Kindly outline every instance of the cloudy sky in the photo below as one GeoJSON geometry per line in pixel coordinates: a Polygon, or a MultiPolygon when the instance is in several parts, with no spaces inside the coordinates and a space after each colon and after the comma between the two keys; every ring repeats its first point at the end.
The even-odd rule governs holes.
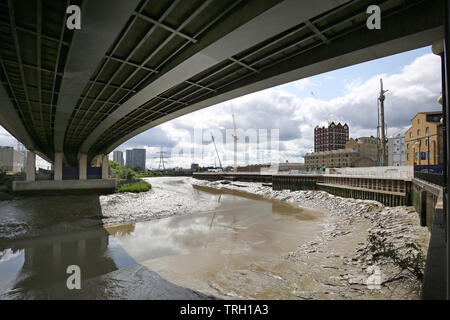
{"type": "MultiPolygon", "coordinates": [[[[330,121],[340,121],[349,124],[351,137],[376,136],[377,118],[377,100],[379,93],[379,82],[382,77],[385,88],[389,90],[386,95],[385,110],[389,136],[399,133],[404,133],[410,125],[411,118],[419,111],[440,110],[437,100],[441,92],[440,58],[432,54],[430,47],[419,49],[311,77],[255,93],[209,107],[181,117],[151,129],[131,139],[116,149],[123,151],[130,148],[147,148],[147,168],[157,168],[159,163],[158,152],[162,146],[169,157],[166,161],[166,166],[172,167],[179,166],[188,168],[193,161],[203,166],[218,164],[211,135],[215,138],[219,154],[224,166],[233,164],[233,125],[231,112],[233,108],[238,132],[238,166],[250,163],[276,161],[303,162],[303,155],[313,149],[313,130],[316,125],[322,125],[330,121]]],[[[14,145],[14,140],[0,126],[0,145],[14,145]]]]}

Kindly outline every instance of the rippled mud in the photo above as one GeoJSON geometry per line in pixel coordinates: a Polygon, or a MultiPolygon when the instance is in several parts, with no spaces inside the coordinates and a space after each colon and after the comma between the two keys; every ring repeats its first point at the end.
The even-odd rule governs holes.
{"type": "MultiPolygon", "coordinates": [[[[387,258],[373,263],[367,236],[371,235],[392,245],[401,257],[404,253],[408,243],[416,243],[424,256],[428,250],[429,233],[426,227],[421,227],[418,215],[412,207],[386,207],[376,201],[352,199],[337,197],[321,191],[274,191],[270,188],[259,183],[235,183],[227,184],[197,180],[193,183],[198,186],[213,188],[230,192],[244,192],[271,199],[279,200],[321,210],[326,213],[327,218],[323,229],[318,236],[299,246],[280,260],[281,270],[270,282],[271,290],[262,290],[263,294],[251,294],[250,298],[274,298],[281,296],[288,298],[311,299],[419,299],[422,282],[409,272],[400,268],[387,258]],[[377,269],[376,285],[372,284],[377,269]]],[[[273,276],[273,266],[265,261],[262,269],[265,276],[273,276]]],[[[260,283],[256,279],[247,287],[249,291],[260,283]]],[[[238,275],[230,273],[237,283],[238,275]]],[[[246,277],[249,271],[243,271],[246,277]]],[[[223,281],[226,285],[232,281],[223,281]]],[[[269,282],[263,281],[264,285],[269,282]]]]}
{"type": "Polygon", "coordinates": [[[387,262],[380,265],[383,285],[377,290],[369,289],[366,282],[369,276],[368,269],[372,264],[366,252],[368,234],[378,234],[393,240],[400,249],[406,241],[417,241],[426,250],[429,234],[424,228],[420,228],[417,214],[408,207],[387,208],[377,202],[339,198],[323,192],[297,191],[274,191],[269,187],[256,183],[233,183],[207,182],[184,177],[178,178],[148,178],[153,187],[149,192],[134,194],[130,193],[101,196],[72,196],[28,198],[0,202],[0,299],[206,299],[215,298],[238,299],[417,299],[421,283],[387,262]],[[79,265],[83,274],[81,290],[69,291],[66,286],[67,265],[79,265]]]}

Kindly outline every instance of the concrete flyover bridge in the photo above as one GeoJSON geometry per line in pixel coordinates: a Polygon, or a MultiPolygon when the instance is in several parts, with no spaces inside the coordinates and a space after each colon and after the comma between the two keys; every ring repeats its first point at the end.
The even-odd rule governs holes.
{"type": "Polygon", "coordinates": [[[86,180],[88,167],[94,163],[103,165],[103,178],[107,176],[108,154],[117,146],[143,131],[180,116],[242,95],[339,68],[429,45],[444,37],[444,0],[357,0],[322,0],[314,1],[292,0],[79,0],[56,1],[43,0],[0,0],[0,124],[32,151],[28,159],[28,180],[34,180],[35,153],[53,163],[55,181],[63,181],[63,167],[79,167],[79,180],[86,180]],[[367,7],[376,4],[381,10],[381,29],[370,30],[367,26],[367,7]],[[66,9],[73,4],[81,8],[81,29],[70,30],[66,24],[72,13],[66,9]]]}
{"type": "MultiPolygon", "coordinates": [[[[433,51],[441,56],[442,66],[443,117],[444,127],[449,128],[449,111],[450,45],[449,0],[129,0],[0,0],[0,124],[30,150],[27,159],[27,181],[14,184],[20,190],[47,189],[100,189],[113,186],[108,178],[108,154],[123,142],[148,129],[185,114],[253,92],[336,69],[433,44],[433,51]],[[35,154],[53,163],[54,181],[35,181],[35,154]],[[381,28],[370,28],[368,8],[375,4],[381,13],[381,28]],[[77,168],[76,180],[64,180],[64,168],[77,168]],[[92,179],[92,166],[101,166],[101,179],[92,179]],[[71,28],[77,20],[80,17],[80,29],[71,28]]],[[[446,294],[449,298],[450,235],[448,225],[448,160],[449,130],[444,132],[444,173],[443,208],[445,225],[436,250],[445,250],[445,263],[436,280],[446,284],[446,294]]]]}

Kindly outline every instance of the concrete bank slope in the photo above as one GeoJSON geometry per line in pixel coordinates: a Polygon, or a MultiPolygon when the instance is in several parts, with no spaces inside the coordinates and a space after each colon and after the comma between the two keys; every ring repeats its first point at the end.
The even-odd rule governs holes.
{"type": "Polygon", "coordinates": [[[403,268],[390,257],[382,257],[377,260],[374,253],[382,251],[377,245],[381,245],[395,254],[395,261],[403,261],[412,255],[418,262],[414,265],[423,271],[425,260],[420,258],[426,256],[429,240],[429,233],[426,227],[421,227],[419,215],[415,212],[414,207],[387,207],[377,201],[353,199],[337,197],[322,191],[275,191],[269,186],[264,186],[260,183],[192,180],[192,184],[219,189],[237,190],[266,197],[296,203],[301,207],[324,211],[330,219],[324,225],[323,231],[319,236],[286,255],[283,259],[296,262],[298,269],[297,277],[301,277],[303,286],[297,289],[297,298],[302,299],[419,299],[422,282],[407,268],[403,268]],[[411,244],[417,248],[411,250],[411,244]]]}

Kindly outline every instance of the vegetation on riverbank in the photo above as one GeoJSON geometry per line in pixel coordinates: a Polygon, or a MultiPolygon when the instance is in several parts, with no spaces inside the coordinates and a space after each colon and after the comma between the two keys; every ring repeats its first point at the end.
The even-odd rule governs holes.
{"type": "Polygon", "coordinates": [[[114,161],[110,161],[110,169],[111,175],[117,179],[124,180],[132,180],[138,178],[153,177],[158,176],[162,176],[162,172],[153,171],[144,172],[142,169],[137,167],[135,168],[130,168],[120,165],[120,163],[114,161]]]}
{"type": "Polygon", "coordinates": [[[375,264],[384,258],[390,260],[402,270],[407,270],[419,280],[422,282],[426,259],[418,244],[411,242],[405,243],[405,249],[401,254],[398,248],[395,248],[393,244],[388,242],[386,238],[382,238],[372,234],[368,238],[369,246],[369,250],[372,255],[372,260],[375,264]]]}
{"type": "Polygon", "coordinates": [[[151,188],[151,184],[145,181],[140,181],[138,182],[124,185],[120,187],[116,190],[117,193],[121,193],[128,192],[136,193],[149,191],[151,188]]]}

